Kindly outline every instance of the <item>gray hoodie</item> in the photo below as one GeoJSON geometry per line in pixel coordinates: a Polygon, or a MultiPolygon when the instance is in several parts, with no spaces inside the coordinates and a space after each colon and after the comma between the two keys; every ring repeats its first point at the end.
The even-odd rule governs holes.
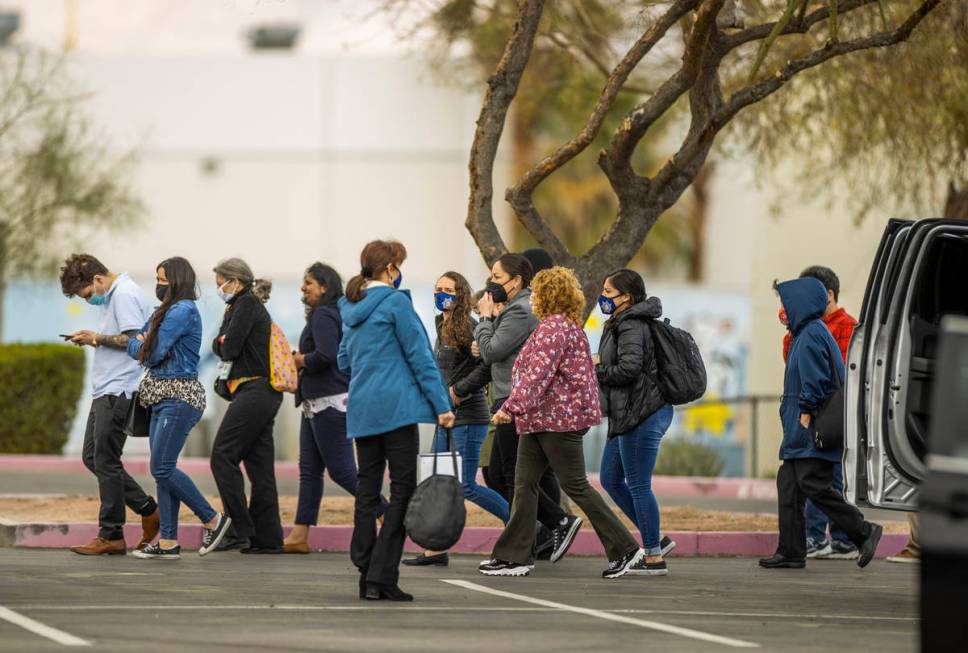
{"type": "Polygon", "coordinates": [[[518,353],[539,322],[531,311],[531,290],[527,287],[516,295],[493,320],[482,319],[475,329],[474,335],[479,347],[483,361],[491,367],[492,395],[495,401],[505,400],[510,394],[512,370],[518,353]]]}

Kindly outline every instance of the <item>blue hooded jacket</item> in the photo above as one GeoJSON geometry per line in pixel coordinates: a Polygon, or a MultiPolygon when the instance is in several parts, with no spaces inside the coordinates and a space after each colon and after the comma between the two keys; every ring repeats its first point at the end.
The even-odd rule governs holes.
{"type": "Polygon", "coordinates": [[[427,333],[415,312],[408,292],[378,285],[367,289],[363,299],[355,304],[344,297],[339,300],[339,308],[344,330],[337,357],[339,368],[350,375],[347,415],[347,434],[350,439],[386,433],[400,427],[420,423],[437,423],[437,415],[451,411],[450,398],[439,371],[427,333]]]}
{"type": "Polygon", "coordinates": [[[826,288],[815,278],[802,278],[779,284],[779,292],[793,338],[785,371],[783,394],[780,410],[783,433],[779,454],[779,459],[816,458],[837,462],[841,456],[841,451],[820,451],[815,448],[813,437],[813,418],[808,429],[800,424],[800,413],[814,414],[828,397],[837,391],[837,377],[844,379],[845,370],[836,342],[822,319],[828,301],[826,288]]]}

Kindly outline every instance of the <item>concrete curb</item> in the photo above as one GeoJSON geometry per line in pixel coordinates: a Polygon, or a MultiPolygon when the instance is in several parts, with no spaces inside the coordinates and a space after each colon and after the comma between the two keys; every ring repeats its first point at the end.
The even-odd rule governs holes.
{"type": "MultiPolygon", "coordinates": [[[[673,531],[665,533],[678,543],[671,557],[708,557],[725,556],[754,557],[771,555],[776,550],[778,534],[774,532],[673,531]]],[[[0,547],[67,548],[87,543],[98,535],[97,523],[46,524],[0,521],[0,547]]],[[[317,551],[348,552],[353,527],[349,525],[331,525],[311,528],[309,541],[311,548],[317,551]]],[[[465,529],[461,539],[450,552],[485,555],[489,554],[501,532],[499,527],[470,527],[465,529]]],[[[604,556],[604,550],[593,530],[581,530],[569,552],[572,556],[604,556]]],[[[884,534],[878,548],[877,557],[894,555],[904,548],[908,537],[903,534],[884,534]]],[[[179,527],[179,542],[185,549],[197,549],[201,541],[202,529],[199,524],[184,524],[179,527]]],[[[129,544],[138,541],[141,533],[139,524],[125,525],[125,538],[129,544]]],[[[406,551],[416,552],[423,550],[408,539],[406,551]]]]}
{"type": "MultiPolygon", "coordinates": [[[[768,500],[776,498],[775,481],[764,479],[655,476],[652,482],[653,491],[659,496],[732,498],[737,499],[757,499],[768,500]]],[[[76,472],[89,473],[80,458],[49,455],[0,455],[0,471],[41,472],[67,473],[76,472]]],[[[177,466],[191,476],[210,475],[209,459],[204,458],[181,458],[177,466]]],[[[132,456],[124,458],[124,466],[130,474],[150,475],[148,458],[132,456]]],[[[289,461],[276,462],[276,476],[280,479],[299,479],[298,463],[289,461]]],[[[597,474],[589,474],[589,481],[601,493],[602,488],[597,474]]]]}

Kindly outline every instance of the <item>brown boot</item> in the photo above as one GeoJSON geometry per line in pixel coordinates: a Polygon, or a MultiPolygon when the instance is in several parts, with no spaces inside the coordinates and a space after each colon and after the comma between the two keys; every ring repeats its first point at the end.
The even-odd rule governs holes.
{"type": "Polygon", "coordinates": [[[158,535],[160,528],[160,520],[159,511],[157,508],[151,515],[142,517],[142,522],[143,534],[141,540],[135,549],[142,549],[154,540],[158,535]]]}
{"type": "Polygon", "coordinates": [[[73,547],[70,550],[75,553],[82,555],[94,556],[99,555],[126,555],[126,548],[124,539],[108,540],[98,537],[86,545],[73,547]]]}
{"type": "Polygon", "coordinates": [[[284,543],[283,552],[287,554],[309,554],[311,551],[307,542],[294,542],[292,543],[284,543]]]}

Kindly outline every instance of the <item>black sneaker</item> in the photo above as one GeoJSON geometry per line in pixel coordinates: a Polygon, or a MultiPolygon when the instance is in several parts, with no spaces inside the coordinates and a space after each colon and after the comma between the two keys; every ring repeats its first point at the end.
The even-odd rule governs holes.
{"type": "Polygon", "coordinates": [[[535,543],[533,551],[533,555],[536,560],[550,560],[552,554],[554,550],[554,536],[553,531],[542,524],[538,522],[537,526],[535,543]]]}
{"type": "Polygon", "coordinates": [[[643,549],[639,548],[631,551],[618,560],[610,561],[607,569],[602,572],[602,577],[608,579],[618,578],[629,572],[630,568],[644,559],[645,553],[643,549]]]}
{"type": "Polygon", "coordinates": [[[420,554],[412,558],[402,560],[404,565],[411,566],[436,566],[447,567],[449,564],[449,556],[447,552],[432,555],[420,554]]]}
{"type": "Polygon", "coordinates": [[[214,529],[203,529],[202,545],[198,552],[200,556],[204,556],[216,549],[221,542],[231,526],[232,521],[230,517],[221,512],[219,516],[219,521],[214,529]]]}
{"type": "Polygon", "coordinates": [[[870,533],[867,539],[859,549],[859,556],[857,560],[857,565],[862,568],[867,566],[873,558],[880,540],[883,533],[883,528],[881,525],[872,523],[870,533]]]}
{"type": "Polygon", "coordinates": [[[479,566],[479,572],[484,575],[491,576],[510,576],[517,577],[528,576],[533,568],[533,565],[525,564],[520,564],[507,561],[493,559],[486,562],[479,566]]]}
{"type": "Polygon", "coordinates": [[[640,561],[630,566],[627,572],[629,575],[652,576],[663,576],[668,574],[668,568],[666,563],[663,559],[657,562],[647,562],[645,555],[640,561]]]}
{"type": "Polygon", "coordinates": [[[180,546],[178,545],[169,549],[164,549],[157,543],[148,544],[142,548],[131,551],[133,556],[143,559],[152,559],[175,560],[180,559],[180,546]]]}
{"type": "Polygon", "coordinates": [[[672,550],[676,548],[677,544],[676,542],[667,536],[662,536],[660,541],[661,553],[662,557],[666,557],[672,550]]]}
{"type": "Polygon", "coordinates": [[[837,560],[855,560],[859,558],[859,552],[856,546],[851,542],[845,542],[837,540],[831,540],[831,551],[826,557],[826,559],[837,560]]]}
{"type": "Polygon", "coordinates": [[[550,559],[551,563],[555,563],[565,555],[571,546],[582,524],[582,519],[578,517],[569,515],[560,526],[553,531],[554,544],[550,559]]]}
{"type": "Polygon", "coordinates": [[[242,537],[242,538],[235,536],[231,531],[225,535],[222,540],[215,548],[216,552],[245,549],[250,547],[250,542],[249,538],[242,537]]]}

